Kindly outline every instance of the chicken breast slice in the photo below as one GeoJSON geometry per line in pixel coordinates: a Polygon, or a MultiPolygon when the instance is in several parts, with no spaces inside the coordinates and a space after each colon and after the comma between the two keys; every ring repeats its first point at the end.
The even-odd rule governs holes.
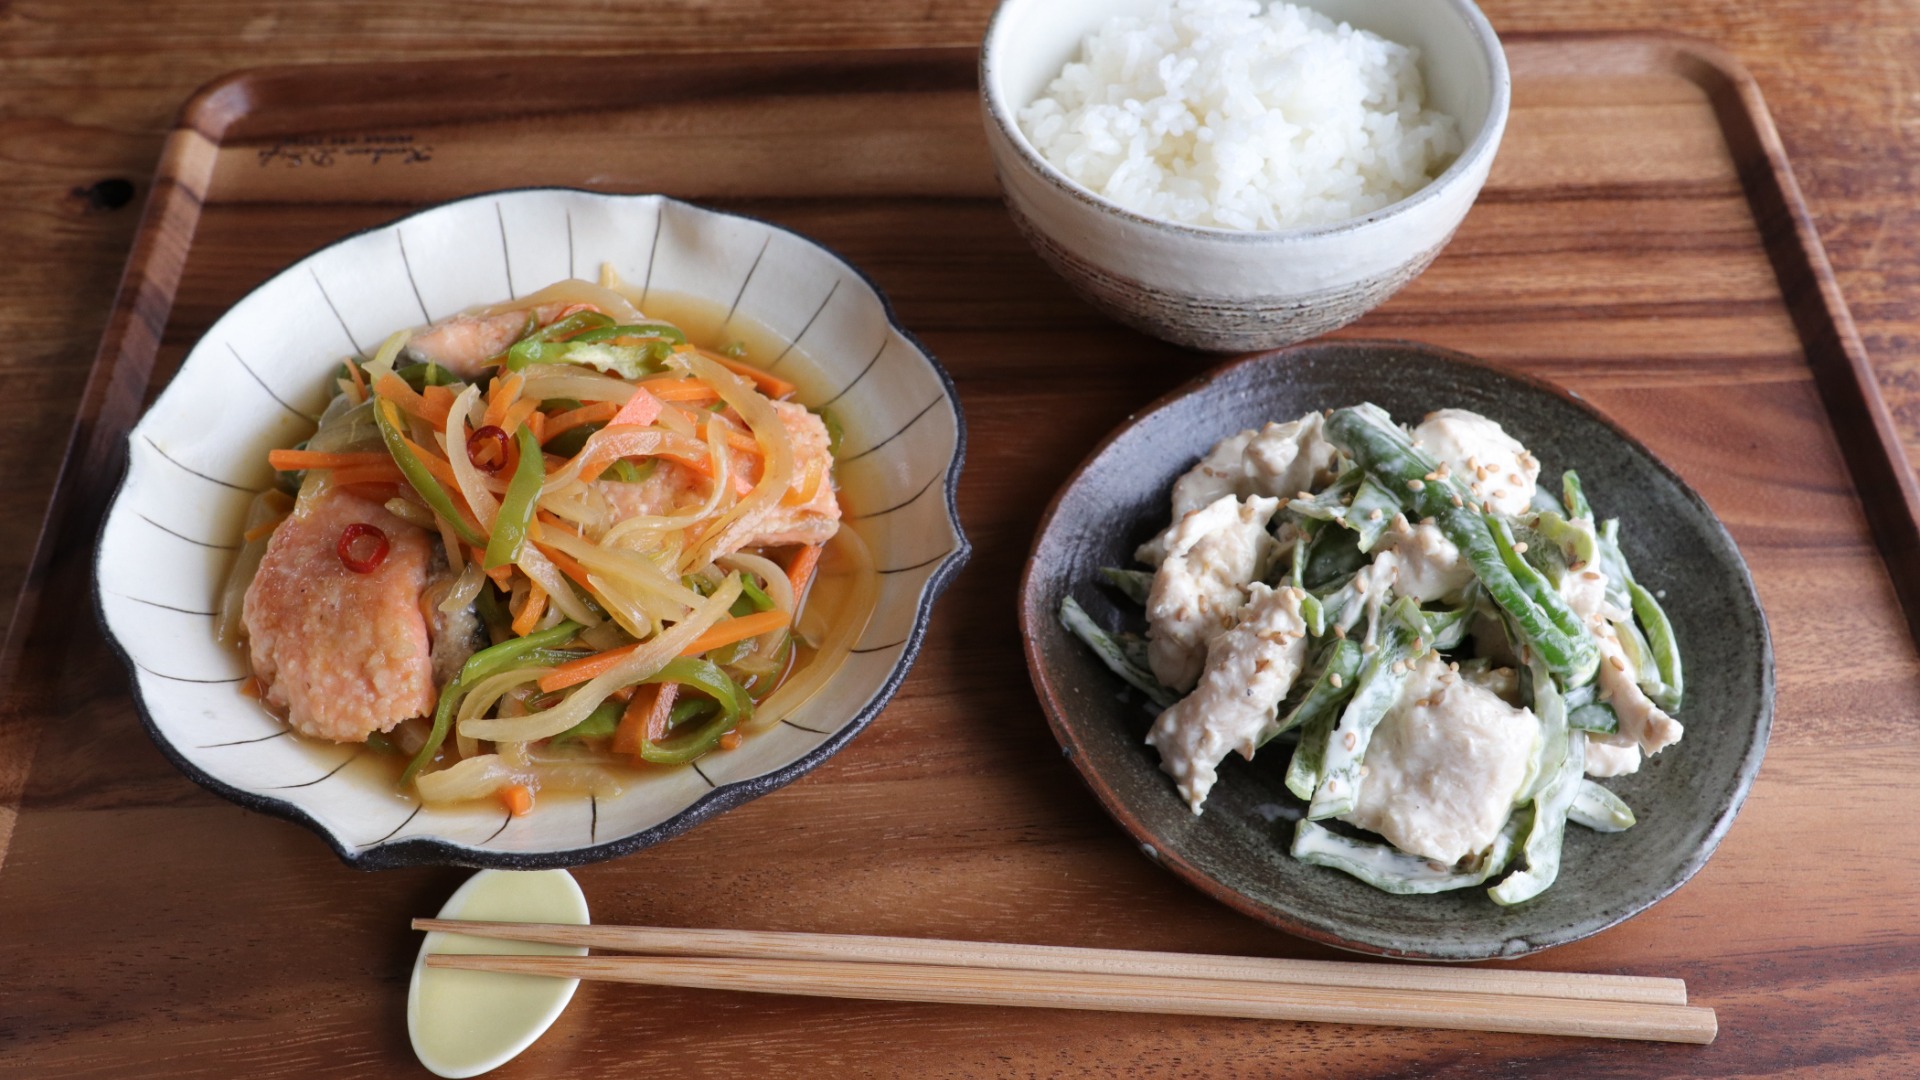
{"type": "Polygon", "coordinates": [[[1308,631],[1299,607],[1304,594],[1293,586],[1275,590],[1262,583],[1253,583],[1237,624],[1213,639],[1206,656],[1206,669],[1194,691],[1161,714],[1145,740],[1159,751],[1162,769],[1173,777],[1180,792],[1197,816],[1217,778],[1217,766],[1233,751],[1251,760],[1259,737],[1300,673],[1306,654],[1308,631]]]}
{"type": "Polygon", "coordinates": [[[1527,449],[1505,432],[1497,422],[1469,410],[1445,409],[1430,413],[1412,433],[1414,443],[1450,470],[1492,511],[1512,516],[1526,512],[1536,491],[1540,464],[1527,449]]]}
{"type": "Polygon", "coordinates": [[[1488,848],[1510,815],[1528,774],[1540,734],[1538,718],[1530,711],[1507,704],[1489,690],[1448,671],[1444,658],[1431,652],[1422,658],[1373,734],[1364,759],[1365,770],[1354,809],[1340,819],[1380,835],[1401,850],[1448,866],[1488,848]]]}
{"type": "Polygon", "coordinates": [[[1277,499],[1252,495],[1244,502],[1229,494],[1184,516],[1172,529],[1167,554],[1156,573],[1148,594],[1148,662],[1156,678],[1169,687],[1183,692],[1193,687],[1201,675],[1210,639],[1232,626],[1244,602],[1248,585],[1266,574],[1279,548],[1265,527],[1280,505],[1277,499]]]}
{"type": "Polygon", "coordinates": [[[337,489],[325,489],[301,498],[292,515],[276,529],[244,600],[243,615],[254,673],[263,684],[265,701],[285,711],[288,724],[300,733],[340,743],[363,743],[370,733],[388,731],[402,720],[432,712],[437,698],[428,625],[420,601],[428,580],[431,546],[427,533],[388,513],[381,505],[337,489]],[[386,557],[371,573],[349,571],[336,551],[344,529],[357,522],[380,528],[390,543],[386,557]]]}
{"type": "MultiPolygon", "coordinates": [[[[1258,431],[1246,430],[1221,441],[1194,467],[1175,482],[1172,497],[1172,520],[1176,525],[1182,517],[1227,495],[1243,498],[1258,495],[1285,499],[1322,486],[1332,479],[1336,449],[1323,436],[1323,417],[1315,411],[1287,424],[1270,423],[1258,431]]],[[[1164,557],[1174,526],[1170,526],[1137,550],[1136,559],[1157,566],[1164,557]]]]}

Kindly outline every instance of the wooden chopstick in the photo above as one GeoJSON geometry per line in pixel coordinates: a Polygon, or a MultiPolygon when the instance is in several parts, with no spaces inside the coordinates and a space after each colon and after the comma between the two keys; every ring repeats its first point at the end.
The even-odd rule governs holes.
{"type": "Polygon", "coordinates": [[[678,987],[856,999],[1097,1010],[1437,1028],[1694,1043],[1710,1043],[1718,1030],[1713,1010],[1687,1006],[1513,995],[1251,982],[1231,980],[866,962],[634,956],[559,956],[436,954],[426,957],[428,967],[586,979],[678,987]]]}
{"type": "Polygon", "coordinates": [[[670,956],[814,960],[970,967],[1112,975],[1142,975],[1428,992],[1440,991],[1673,1005],[1688,1003],[1684,981],[1670,978],[1280,959],[893,937],[782,932],[414,919],[413,929],[494,938],[670,956]]]}
{"type": "Polygon", "coordinates": [[[656,953],[665,955],[568,957],[434,954],[425,962],[436,967],[723,990],[880,1000],[1085,1009],[1441,1028],[1699,1043],[1711,1042],[1718,1029],[1713,1010],[1686,1006],[1684,984],[1672,979],[1269,959],[863,936],[418,919],[414,928],[483,937],[656,953]]]}

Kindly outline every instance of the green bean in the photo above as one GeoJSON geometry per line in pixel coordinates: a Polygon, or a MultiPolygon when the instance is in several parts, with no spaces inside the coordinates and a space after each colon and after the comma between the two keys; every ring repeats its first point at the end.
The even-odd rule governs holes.
{"type": "Polygon", "coordinates": [[[1339,870],[1383,891],[1400,895],[1434,893],[1479,885],[1507,868],[1513,860],[1521,833],[1529,825],[1530,811],[1523,808],[1507,820],[1488,849],[1465,861],[1465,866],[1445,866],[1384,844],[1343,836],[1305,818],[1297,824],[1291,854],[1302,861],[1339,870]]]}
{"type": "Polygon", "coordinates": [[[1285,732],[1309,723],[1322,715],[1331,716],[1337,713],[1339,706],[1354,692],[1363,654],[1357,643],[1347,639],[1338,639],[1326,651],[1326,656],[1317,679],[1298,705],[1286,717],[1277,719],[1259,736],[1258,743],[1262,744],[1285,732]]]}
{"type": "Polygon", "coordinates": [[[1614,793],[1591,780],[1582,778],[1568,814],[1569,821],[1599,832],[1619,832],[1631,828],[1637,821],[1630,807],[1614,793]]]}
{"type": "Polygon", "coordinates": [[[1162,709],[1170,707],[1177,699],[1177,695],[1162,685],[1145,666],[1136,663],[1114,636],[1099,626],[1070,595],[1061,601],[1060,617],[1064,627],[1089,646],[1108,668],[1162,709]]]}

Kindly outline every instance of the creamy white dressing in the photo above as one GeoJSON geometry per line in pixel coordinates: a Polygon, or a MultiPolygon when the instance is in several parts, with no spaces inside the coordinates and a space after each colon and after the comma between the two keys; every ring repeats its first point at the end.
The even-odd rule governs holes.
{"type": "Polygon", "coordinates": [[[1208,641],[1231,626],[1246,597],[1247,586],[1269,572],[1279,546],[1265,528],[1280,504],[1277,499],[1252,495],[1244,502],[1229,494],[1184,516],[1171,531],[1167,553],[1154,578],[1147,600],[1149,665],[1162,684],[1182,692],[1194,686],[1203,669],[1208,641]]]}
{"type": "Polygon", "coordinates": [[[1194,691],[1161,714],[1145,740],[1160,752],[1162,765],[1197,815],[1217,777],[1217,766],[1233,751],[1251,760],[1259,738],[1299,674],[1306,655],[1307,629],[1299,607],[1306,594],[1290,586],[1277,590],[1256,582],[1234,628],[1214,638],[1207,651],[1205,672],[1194,691]]]}
{"type": "Polygon", "coordinates": [[[1401,850],[1448,866],[1491,845],[1522,792],[1540,735],[1539,721],[1530,711],[1507,704],[1490,691],[1458,677],[1438,654],[1429,653],[1419,661],[1400,695],[1371,737],[1355,809],[1341,819],[1380,835],[1401,850]]]}

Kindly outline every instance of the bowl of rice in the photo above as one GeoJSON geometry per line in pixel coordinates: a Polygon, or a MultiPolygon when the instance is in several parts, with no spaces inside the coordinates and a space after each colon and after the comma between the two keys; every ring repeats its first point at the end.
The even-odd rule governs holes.
{"type": "Polygon", "coordinates": [[[988,141],[1009,211],[1022,234],[1085,301],[1121,323],[1176,344],[1219,353],[1267,349],[1312,337],[1357,320],[1423,271],[1450,239],[1485,182],[1507,122],[1511,81],[1498,37],[1471,0],[1312,0],[1306,5],[1258,0],[1002,0],[984,38],[980,75],[988,141]]]}

